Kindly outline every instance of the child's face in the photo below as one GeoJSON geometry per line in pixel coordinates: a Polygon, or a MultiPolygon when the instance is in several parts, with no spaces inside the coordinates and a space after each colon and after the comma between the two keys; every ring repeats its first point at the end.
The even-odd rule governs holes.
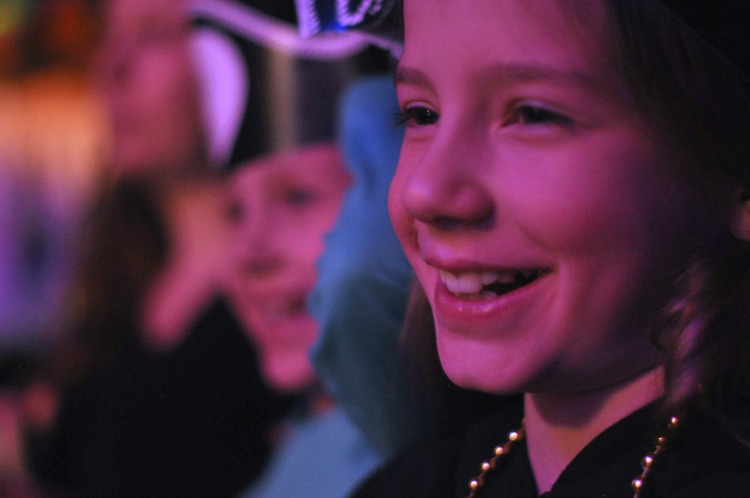
{"type": "Polygon", "coordinates": [[[232,182],[232,204],[231,215],[235,234],[233,270],[230,276],[230,298],[240,318],[258,347],[264,373],[271,385],[281,390],[296,390],[306,387],[314,377],[307,350],[317,335],[318,326],[307,310],[305,300],[315,281],[316,275],[315,264],[323,249],[323,235],[332,227],[349,180],[335,145],[320,145],[267,157],[243,167],[235,173],[232,182]]]}
{"type": "Polygon", "coordinates": [[[667,298],[672,277],[685,265],[690,252],[716,230],[716,200],[689,181],[682,158],[658,141],[613,68],[607,66],[603,38],[604,14],[598,1],[514,0],[405,0],[405,48],[397,74],[399,102],[407,117],[407,129],[397,173],[390,191],[389,207],[394,226],[433,308],[440,357],[447,374],[458,384],[492,392],[540,391],[565,392],[600,388],[618,383],[657,364],[657,352],[649,337],[649,325],[667,298]]]}
{"type": "Polygon", "coordinates": [[[102,87],[113,128],[112,159],[123,175],[135,175],[152,173],[157,169],[190,166],[201,159],[202,143],[197,102],[196,78],[193,71],[189,42],[190,26],[186,0],[108,0],[106,4],[105,35],[101,45],[98,63],[94,67],[102,87]]]}

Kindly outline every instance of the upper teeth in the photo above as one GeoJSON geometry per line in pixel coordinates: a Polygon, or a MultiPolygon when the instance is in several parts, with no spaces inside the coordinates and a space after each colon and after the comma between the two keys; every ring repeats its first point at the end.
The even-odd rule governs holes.
{"type": "Polygon", "coordinates": [[[455,294],[475,294],[481,292],[483,286],[489,285],[494,283],[509,284],[516,280],[517,275],[522,275],[525,277],[531,277],[539,271],[537,270],[494,271],[470,272],[452,273],[442,270],[439,273],[442,282],[445,284],[449,291],[455,294]]]}

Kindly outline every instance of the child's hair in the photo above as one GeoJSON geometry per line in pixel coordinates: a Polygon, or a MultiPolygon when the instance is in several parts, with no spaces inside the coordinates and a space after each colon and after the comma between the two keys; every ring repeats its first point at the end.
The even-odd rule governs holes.
{"type": "Polygon", "coordinates": [[[750,156],[750,144],[747,139],[750,128],[750,101],[748,78],[716,51],[661,3],[648,0],[606,0],[612,37],[611,42],[616,65],[623,71],[623,76],[644,116],[652,117],[657,132],[672,139],[676,145],[698,161],[699,167],[713,170],[710,175],[726,174],[746,188],[750,187],[750,168],[747,163],[750,156]]]}
{"type": "Polygon", "coordinates": [[[118,358],[122,351],[129,348],[138,341],[139,326],[136,311],[144,294],[166,262],[170,246],[166,231],[166,221],[158,200],[158,187],[140,179],[134,180],[127,179],[105,186],[87,216],[87,230],[78,263],[77,272],[68,289],[70,311],[69,338],[60,348],[53,360],[53,375],[66,387],[88,374],[110,365],[118,358]]]}
{"type": "MultiPolygon", "coordinates": [[[[656,132],[672,141],[677,150],[684,151],[696,167],[696,181],[720,183],[723,176],[739,185],[737,197],[750,195],[750,96],[747,76],[731,64],[661,3],[648,0],[607,0],[614,52],[625,79],[645,116],[652,117],[656,132]]],[[[731,414],[744,404],[737,398],[750,388],[750,244],[736,239],[728,233],[721,240],[710,241],[695,255],[693,263],[679,280],[676,293],[654,333],[654,340],[665,350],[667,390],[663,410],[674,413],[681,411],[689,405],[696,405],[731,414]]]]}

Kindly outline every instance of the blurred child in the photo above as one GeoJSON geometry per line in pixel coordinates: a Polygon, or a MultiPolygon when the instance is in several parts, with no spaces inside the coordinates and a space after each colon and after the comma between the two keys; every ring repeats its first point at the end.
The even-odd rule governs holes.
{"type": "Polygon", "coordinates": [[[175,1],[110,0],[103,4],[104,35],[95,70],[112,124],[112,151],[106,176],[80,239],[80,260],[70,293],[72,311],[66,337],[49,369],[48,379],[63,397],[51,427],[36,427],[28,434],[29,461],[39,480],[52,490],[66,495],[111,496],[233,496],[251,482],[264,466],[270,447],[269,428],[286,409],[288,400],[270,391],[259,375],[255,351],[223,299],[222,281],[229,247],[229,227],[224,212],[227,200],[226,177],[207,168],[197,80],[192,58],[187,2],[175,1]]]}
{"type": "Polygon", "coordinates": [[[229,274],[232,305],[258,347],[262,371],[270,385],[280,391],[299,394],[302,402],[280,428],[275,454],[265,474],[247,490],[246,496],[344,497],[382,460],[372,444],[318,381],[307,354],[318,333],[318,325],[307,309],[306,299],[317,278],[315,262],[323,250],[323,236],[333,226],[351,178],[345,169],[335,135],[337,96],[357,75],[380,66],[368,59],[367,45],[358,36],[312,43],[297,36],[293,2],[252,2],[248,5],[223,2],[200,2],[196,8],[196,46],[202,57],[207,103],[206,116],[212,138],[208,152],[216,165],[232,170],[232,199],[229,215],[234,225],[234,271],[229,274]]]}

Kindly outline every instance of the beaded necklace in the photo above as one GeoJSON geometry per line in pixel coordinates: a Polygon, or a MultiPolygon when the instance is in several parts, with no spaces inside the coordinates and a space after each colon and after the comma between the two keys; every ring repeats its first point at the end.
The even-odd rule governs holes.
{"type": "Polygon", "coordinates": [[[517,431],[513,431],[508,434],[508,439],[504,444],[495,447],[492,458],[486,461],[481,464],[481,473],[469,482],[470,493],[467,498],[475,498],[477,491],[483,486],[487,474],[496,468],[498,461],[508,453],[516,441],[522,441],[525,437],[525,419],[523,419],[521,426],[517,431]]]}
{"type": "MultiPolygon", "coordinates": [[[[525,418],[519,429],[508,434],[508,439],[504,444],[496,446],[494,450],[493,455],[489,460],[483,462],[480,467],[481,471],[476,477],[470,480],[468,486],[470,491],[467,498],[476,498],[476,494],[484,484],[487,476],[490,472],[496,468],[500,459],[506,456],[516,442],[521,441],[525,438],[525,418]]],[[[632,481],[631,486],[634,493],[634,498],[641,498],[641,492],[647,477],[652,472],[655,459],[664,452],[670,436],[676,429],[679,423],[679,418],[672,416],[669,421],[665,432],[657,437],[654,450],[643,458],[641,462],[642,470],[641,474],[632,481]]]]}

